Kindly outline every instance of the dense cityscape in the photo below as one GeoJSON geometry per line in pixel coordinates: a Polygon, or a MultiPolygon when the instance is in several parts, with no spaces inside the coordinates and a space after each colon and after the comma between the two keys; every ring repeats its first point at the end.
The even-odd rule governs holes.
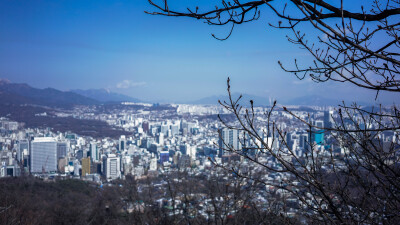
{"type": "MultiPolygon", "coordinates": [[[[202,181],[215,179],[227,182],[237,181],[240,175],[225,169],[240,164],[240,172],[251,172],[269,182],[269,185],[252,187],[254,181],[250,179],[242,179],[239,188],[251,194],[249,187],[255,188],[255,195],[249,200],[231,203],[227,215],[233,216],[238,213],[231,207],[243,208],[250,201],[263,209],[275,199],[286,199],[279,201],[282,207],[275,213],[284,215],[289,218],[299,216],[298,210],[306,206],[290,192],[277,188],[283,181],[288,182],[293,180],[290,174],[267,171],[260,165],[254,164],[242,155],[228,150],[232,148],[244,152],[251,157],[257,155],[259,150],[255,150],[250,147],[257,145],[239,130],[227,128],[220,121],[227,121],[233,125],[238,125],[234,118],[230,117],[229,111],[221,106],[203,105],[154,105],[142,103],[122,102],[119,107],[110,110],[106,113],[99,111],[99,106],[76,106],[73,110],[63,111],[50,115],[46,113],[36,114],[37,117],[70,117],[86,120],[98,120],[106,122],[109,126],[122,129],[127,133],[118,138],[82,136],[72,132],[62,132],[49,128],[32,128],[6,118],[1,118],[1,160],[0,177],[34,176],[48,182],[69,179],[79,179],[99,187],[118,185],[120,181],[130,178],[139,181],[136,191],[142,192],[149,184],[160,191],[149,204],[141,207],[157,207],[169,209],[175,215],[183,215],[188,212],[178,209],[183,207],[183,193],[176,192],[174,197],[168,188],[170,183],[165,180],[173,178],[175,182],[187,182],[192,179],[202,181]],[[177,175],[183,172],[187,173],[184,178],[177,175]],[[160,108],[156,111],[150,111],[149,107],[160,108]]],[[[286,132],[284,143],[280,141],[273,141],[279,137],[274,137],[260,126],[258,132],[266,143],[270,143],[271,150],[290,147],[298,158],[305,158],[310,146],[319,154],[329,158],[332,154],[339,158],[346,154],[346,149],[335,141],[328,130],[309,129],[299,118],[304,119],[309,118],[315,127],[328,128],[333,126],[337,117],[331,107],[302,107],[292,106],[291,110],[296,116],[282,109],[273,111],[270,118],[276,122],[276,126],[286,132]]],[[[212,221],[217,214],[210,213],[205,205],[212,200],[206,188],[192,189],[191,210],[189,215],[212,221]]],[[[275,157],[264,155],[259,162],[281,171],[282,165],[275,157]]],[[[255,107],[254,111],[257,119],[257,124],[266,124],[264,114],[269,107],[255,107]]],[[[396,142],[397,134],[393,131],[388,131],[381,134],[381,139],[387,143],[396,142]]],[[[134,202],[127,202],[126,212],[130,212],[136,208],[134,202]]],[[[327,170],[332,169],[328,163],[322,167],[327,170]]],[[[235,193],[224,193],[231,198],[235,193]]]]}
{"type": "Polygon", "coordinates": [[[344,1],[308,0],[250,0],[186,1],[161,0],[131,1],[74,0],[64,1],[45,0],[37,1],[3,0],[0,6],[0,225],[40,225],[44,224],[79,225],[107,224],[180,225],[324,224],[331,225],[384,225],[400,224],[400,4],[399,0],[344,1]]]}

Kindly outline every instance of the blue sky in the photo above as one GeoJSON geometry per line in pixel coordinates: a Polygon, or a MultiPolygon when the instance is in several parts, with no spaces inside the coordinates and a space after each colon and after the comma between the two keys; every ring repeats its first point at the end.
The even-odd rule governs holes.
{"type": "MultiPolygon", "coordinates": [[[[145,0],[117,1],[66,1],[43,0],[34,1],[2,0],[0,4],[0,77],[18,83],[27,83],[37,88],[53,87],[62,90],[104,88],[148,101],[179,102],[194,100],[208,96],[226,94],[226,77],[231,76],[233,91],[284,100],[307,95],[319,95],[340,100],[372,102],[375,96],[374,92],[358,89],[353,86],[333,83],[317,84],[307,81],[299,81],[293,75],[283,72],[277,63],[278,59],[289,64],[294,58],[309,59],[308,55],[301,49],[287,42],[285,35],[290,34],[285,31],[270,28],[267,24],[268,12],[263,14],[260,20],[236,27],[232,36],[226,41],[221,42],[211,37],[211,33],[222,36],[229,32],[229,27],[214,27],[189,18],[174,18],[147,15],[143,11],[152,9],[145,0]]],[[[383,93],[379,96],[382,102],[390,103],[395,100],[394,96],[383,93]]],[[[180,0],[180,6],[186,5],[190,0],[180,0]]],[[[217,1],[200,1],[204,5],[217,1]]]]}

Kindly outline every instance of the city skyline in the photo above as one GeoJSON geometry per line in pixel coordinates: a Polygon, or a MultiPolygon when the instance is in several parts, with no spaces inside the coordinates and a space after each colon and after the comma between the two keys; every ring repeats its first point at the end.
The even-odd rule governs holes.
{"type": "MultiPolygon", "coordinates": [[[[262,15],[259,20],[245,26],[236,27],[229,39],[221,42],[213,38],[211,33],[224,38],[229,32],[229,28],[211,26],[188,19],[178,19],[149,15],[144,12],[153,10],[146,1],[125,2],[87,1],[58,2],[46,1],[39,2],[3,1],[0,5],[0,33],[5,34],[0,36],[0,77],[16,83],[26,83],[34,87],[43,88],[51,87],[65,91],[77,89],[107,89],[111,91],[152,102],[186,102],[211,96],[226,95],[226,78],[231,77],[234,92],[254,95],[283,101],[299,97],[317,95],[327,98],[336,99],[339,103],[343,100],[350,102],[359,101],[375,104],[376,92],[358,88],[353,85],[330,82],[317,84],[308,79],[298,80],[294,75],[282,71],[277,62],[281,60],[286,66],[293,66],[293,59],[310,60],[310,56],[296,46],[289,43],[284,36],[291,33],[271,28],[265,24],[266,15],[262,15]]],[[[381,92],[377,101],[386,104],[399,103],[394,94],[381,92]]],[[[200,7],[204,6],[208,3],[200,3],[200,7]]]]}
{"type": "Polygon", "coordinates": [[[325,0],[278,1],[270,0],[241,0],[195,1],[168,0],[116,1],[96,0],[45,0],[37,1],[5,0],[0,2],[0,221],[11,224],[206,224],[397,224],[400,219],[400,99],[397,95],[400,91],[400,2],[396,0],[331,1],[325,0]]]}

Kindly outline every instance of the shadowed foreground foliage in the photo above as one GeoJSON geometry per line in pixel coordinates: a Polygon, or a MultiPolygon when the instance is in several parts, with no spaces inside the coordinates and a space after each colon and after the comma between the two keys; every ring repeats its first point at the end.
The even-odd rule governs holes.
{"type": "Polygon", "coordinates": [[[101,192],[96,187],[84,182],[77,180],[61,180],[56,182],[46,183],[41,180],[30,177],[22,178],[6,178],[0,180],[0,218],[1,224],[106,224],[117,224],[116,219],[120,215],[115,215],[113,211],[105,211],[108,198],[111,194],[111,190],[105,190],[101,192]]]}
{"type": "MultiPolygon", "coordinates": [[[[142,187],[147,186],[145,191],[138,193],[138,182],[130,177],[123,181],[118,181],[112,186],[105,186],[101,188],[95,184],[73,179],[45,182],[39,179],[31,177],[9,178],[0,179],[0,224],[23,224],[27,225],[44,224],[256,224],[293,224],[292,220],[286,219],[271,212],[263,212],[249,206],[238,209],[235,216],[227,214],[237,208],[237,204],[231,204],[229,200],[222,202],[214,202],[208,206],[214,208],[208,213],[214,216],[207,219],[199,215],[193,217],[193,209],[199,207],[191,196],[197,191],[205,191],[209,197],[222,196],[226,199],[234,191],[224,187],[222,192],[218,192],[218,185],[227,186],[221,182],[207,181],[200,183],[188,177],[183,178],[175,173],[174,180],[178,177],[181,182],[177,183],[167,177],[161,177],[140,181],[142,187]],[[174,206],[176,211],[181,213],[174,213],[167,207],[161,207],[156,201],[160,199],[183,199],[183,204],[174,206]],[[165,183],[165,192],[155,188],[152,182],[161,182],[165,183]]],[[[238,197],[236,202],[247,201],[245,195],[233,194],[238,197]]]]}

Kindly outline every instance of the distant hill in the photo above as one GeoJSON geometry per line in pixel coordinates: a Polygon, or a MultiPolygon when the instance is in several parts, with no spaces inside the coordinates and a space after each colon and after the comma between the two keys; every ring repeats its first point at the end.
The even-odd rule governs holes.
{"type": "Polygon", "coordinates": [[[22,96],[6,92],[0,90],[0,103],[3,104],[18,104],[16,105],[25,104],[33,104],[33,100],[22,96]]]}
{"type": "MultiPolygon", "coordinates": [[[[335,106],[342,105],[342,100],[337,100],[315,95],[312,95],[308,96],[304,96],[296,98],[284,102],[281,104],[292,105],[311,106],[335,106]]],[[[362,102],[357,102],[358,105],[369,105],[369,104],[362,102]]],[[[353,102],[345,101],[346,105],[351,105],[352,103],[353,102]]]]}
{"type": "Polygon", "coordinates": [[[108,91],[109,90],[103,89],[93,89],[85,90],[78,89],[74,90],[70,90],[73,92],[89,98],[91,98],[103,103],[112,102],[143,102],[138,99],[134,98],[133,98],[129,96],[108,91]]]}
{"type": "MultiPolygon", "coordinates": [[[[262,97],[253,95],[243,94],[240,103],[241,105],[248,106],[250,105],[250,100],[254,101],[255,106],[268,106],[270,103],[268,98],[266,97],[262,97]]],[[[212,96],[204,98],[194,101],[187,103],[190,104],[213,105],[219,105],[218,100],[222,101],[221,102],[225,101],[229,101],[228,96],[226,95],[221,95],[219,96],[212,96]]],[[[240,95],[239,93],[236,93],[232,94],[234,100],[236,100],[240,95]]]]}
{"type": "Polygon", "coordinates": [[[291,105],[314,106],[336,106],[342,102],[338,100],[328,99],[320,96],[312,95],[310,96],[304,96],[291,99],[283,102],[282,104],[291,105]]]}
{"type": "Polygon", "coordinates": [[[0,99],[2,104],[34,104],[46,106],[65,107],[69,107],[75,105],[90,105],[99,104],[99,102],[93,99],[71,92],[66,92],[62,91],[52,88],[48,88],[42,89],[34,88],[26,84],[12,83],[6,80],[0,80],[0,99]]]}
{"type": "MultiPolygon", "coordinates": [[[[311,95],[309,96],[304,96],[287,100],[283,100],[277,99],[278,104],[285,105],[310,106],[337,106],[342,103],[342,100],[337,100],[315,95],[311,95]]],[[[253,100],[255,106],[268,106],[273,103],[267,97],[256,96],[256,95],[243,94],[240,104],[245,106],[249,106],[249,100],[253,100]]],[[[190,104],[214,105],[218,105],[218,100],[228,100],[228,96],[221,95],[219,96],[212,96],[204,98],[194,101],[187,103],[190,104]]],[[[241,95],[237,93],[232,94],[235,100],[241,95]]],[[[357,102],[357,104],[362,105],[371,105],[363,102],[357,102]]],[[[345,101],[348,106],[353,102],[345,101]]]]}

